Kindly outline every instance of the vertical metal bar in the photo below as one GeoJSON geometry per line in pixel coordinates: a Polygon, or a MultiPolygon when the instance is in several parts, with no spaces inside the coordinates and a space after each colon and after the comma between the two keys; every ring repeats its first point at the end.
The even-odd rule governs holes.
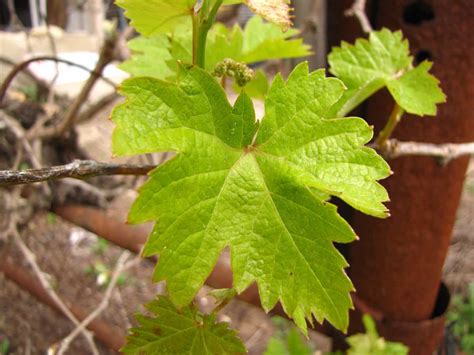
{"type": "Polygon", "coordinates": [[[47,17],[47,5],[46,0],[38,0],[39,2],[39,25],[42,26],[46,25],[47,17]]]}
{"type": "Polygon", "coordinates": [[[326,34],[327,30],[326,17],[326,4],[327,0],[294,0],[292,4],[295,10],[295,20],[294,18],[295,26],[303,31],[303,36],[305,43],[311,45],[314,55],[306,59],[293,60],[291,64],[295,65],[303,60],[308,60],[310,64],[311,69],[322,68],[326,67],[326,56],[327,48],[326,34]]]}

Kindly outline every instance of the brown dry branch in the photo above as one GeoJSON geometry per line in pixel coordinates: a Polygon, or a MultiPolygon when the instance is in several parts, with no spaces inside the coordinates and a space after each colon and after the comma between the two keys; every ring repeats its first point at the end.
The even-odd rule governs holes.
{"type": "Polygon", "coordinates": [[[97,176],[116,175],[146,175],[156,166],[152,165],[111,164],[101,163],[90,160],[76,160],[71,163],[64,165],[47,168],[37,169],[30,169],[19,171],[12,171],[8,170],[0,171],[0,187],[24,184],[29,184],[39,182],[65,178],[70,178],[83,179],[97,176]]]}
{"type": "MultiPolygon", "coordinates": [[[[33,81],[34,81],[40,91],[45,92],[48,90],[48,85],[43,80],[39,78],[30,70],[27,67],[22,70],[22,73],[26,75],[28,77],[33,81]]],[[[0,63],[4,64],[8,66],[13,67],[17,66],[18,63],[16,63],[8,58],[1,56],[0,57],[0,63]]]]}
{"type": "Polygon", "coordinates": [[[105,96],[95,103],[91,105],[85,109],[78,115],[76,119],[76,123],[81,123],[89,120],[93,118],[100,112],[109,105],[113,103],[120,98],[120,95],[115,91],[105,96]]]}
{"type": "Polygon", "coordinates": [[[82,65],[65,59],[59,58],[52,56],[40,56],[31,58],[16,65],[13,68],[4,80],[0,88],[0,108],[2,107],[6,92],[18,74],[26,71],[28,74],[28,67],[31,63],[39,61],[53,61],[66,64],[72,66],[79,68],[88,72],[95,76],[99,77],[105,82],[115,88],[116,84],[109,79],[102,76],[98,73],[82,65]]]}
{"type": "Polygon", "coordinates": [[[348,16],[355,16],[358,20],[359,21],[363,31],[366,33],[369,33],[373,31],[373,29],[371,25],[365,10],[366,6],[366,0],[355,0],[353,4],[350,8],[345,11],[345,15],[348,16]]]}
{"type": "Polygon", "coordinates": [[[117,36],[111,35],[106,40],[101,50],[98,62],[82,89],[78,96],[77,96],[62,120],[56,125],[50,127],[46,127],[38,133],[38,136],[46,139],[61,136],[68,131],[74,126],[75,120],[83,104],[87,101],[94,86],[98,79],[102,77],[102,73],[106,66],[111,63],[114,59],[117,40],[117,36]]]}
{"type": "Polygon", "coordinates": [[[474,142],[459,144],[450,143],[444,144],[437,144],[413,142],[404,142],[393,139],[389,139],[381,152],[383,156],[388,159],[394,159],[403,156],[429,156],[439,158],[443,164],[446,164],[452,160],[465,155],[474,155],[474,142]]]}

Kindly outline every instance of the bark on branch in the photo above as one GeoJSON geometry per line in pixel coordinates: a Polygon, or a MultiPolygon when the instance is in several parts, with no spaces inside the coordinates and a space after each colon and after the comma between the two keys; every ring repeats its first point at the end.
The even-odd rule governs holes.
{"type": "Polygon", "coordinates": [[[452,160],[464,155],[474,155],[474,142],[459,144],[450,143],[444,144],[435,144],[415,142],[404,142],[393,139],[389,139],[386,143],[380,153],[387,159],[394,159],[403,156],[428,156],[440,158],[444,164],[445,164],[452,160]]]}
{"type": "Polygon", "coordinates": [[[369,33],[373,31],[373,29],[371,25],[365,10],[366,6],[366,0],[355,0],[353,4],[350,8],[345,11],[345,15],[348,16],[355,16],[358,20],[359,21],[363,31],[366,33],[369,33]]]}
{"type": "Polygon", "coordinates": [[[150,171],[156,167],[152,165],[109,164],[96,162],[91,160],[76,160],[70,164],[39,169],[31,169],[19,171],[0,171],[0,187],[39,182],[65,178],[70,178],[83,179],[97,176],[114,175],[145,175],[150,171]]]}

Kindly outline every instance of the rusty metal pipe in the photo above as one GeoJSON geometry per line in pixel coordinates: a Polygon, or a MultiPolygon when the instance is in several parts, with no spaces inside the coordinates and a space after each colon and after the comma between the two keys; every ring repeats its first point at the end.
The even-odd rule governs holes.
{"type": "MultiPolygon", "coordinates": [[[[359,297],[372,307],[381,311],[387,321],[413,324],[407,344],[414,349],[411,353],[416,355],[431,354],[434,346],[440,342],[440,332],[425,333],[423,323],[431,320],[439,289],[443,266],[450,241],[468,162],[467,158],[458,159],[443,167],[435,159],[424,157],[406,157],[389,161],[395,174],[384,182],[392,201],[388,205],[392,216],[385,220],[378,220],[356,212],[351,223],[361,239],[350,246],[349,259],[351,266],[350,275],[355,284],[359,297]]],[[[417,61],[428,59],[434,61],[433,73],[440,79],[442,87],[448,98],[447,104],[441,105],[436,118],[405,116],[393,134],[399,140],[438,143],[454,142],[463,143],[474,141],[474,121],[471,116],[474,111],[474,86],[470,84],[474,81],[474,47],[468,42],[474,23],[474,9],[470,0],[449,1],[437,0],[412,1],[400,0],[373,0],[368,3],[368,9],[375,28],[387,27],[393,30],[401,29],[410,42],[411,51],[417,61]]],[[[355,38],[363,35],[356,19],[344,17],[343,10],[351,6],[353,0],[342,0],[335,2],[328,2],[330,45],[339,45],[341,40],[353,42],[355,38]]],[[[384,90],[374,96],[363,108],[363,116],[379,131],[385,123],[394,102],[384,90]]],[[[395,328],[386,327],[386,336],[390,339],[397,339],[395,328]]],[[[354,314],[351,320],[353,331],[357,331],[358,316],[354,314]]]]}

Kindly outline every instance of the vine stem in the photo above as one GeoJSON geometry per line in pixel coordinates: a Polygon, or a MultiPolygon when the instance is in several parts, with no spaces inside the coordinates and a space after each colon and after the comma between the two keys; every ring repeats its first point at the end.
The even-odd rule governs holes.
{"type": "Polygon", "coordinates": [[[196,3],[192,17],[193,25],[193,64],[204,69],[205,65],[205,57],[207,37],[209,31],[215,21],[218,11],[224,0],[217,0],[211,10],[209,12],[209,0],[201,0],[196,3]]]}
{"type": "Polygon", "coordinates": [[[404,110],[397,104],[395,104],[393,109],[385,126],[379,134],[375,142],[378,148],[383,149],[386,145],[396,127],[401,120],[404,110]]]}

